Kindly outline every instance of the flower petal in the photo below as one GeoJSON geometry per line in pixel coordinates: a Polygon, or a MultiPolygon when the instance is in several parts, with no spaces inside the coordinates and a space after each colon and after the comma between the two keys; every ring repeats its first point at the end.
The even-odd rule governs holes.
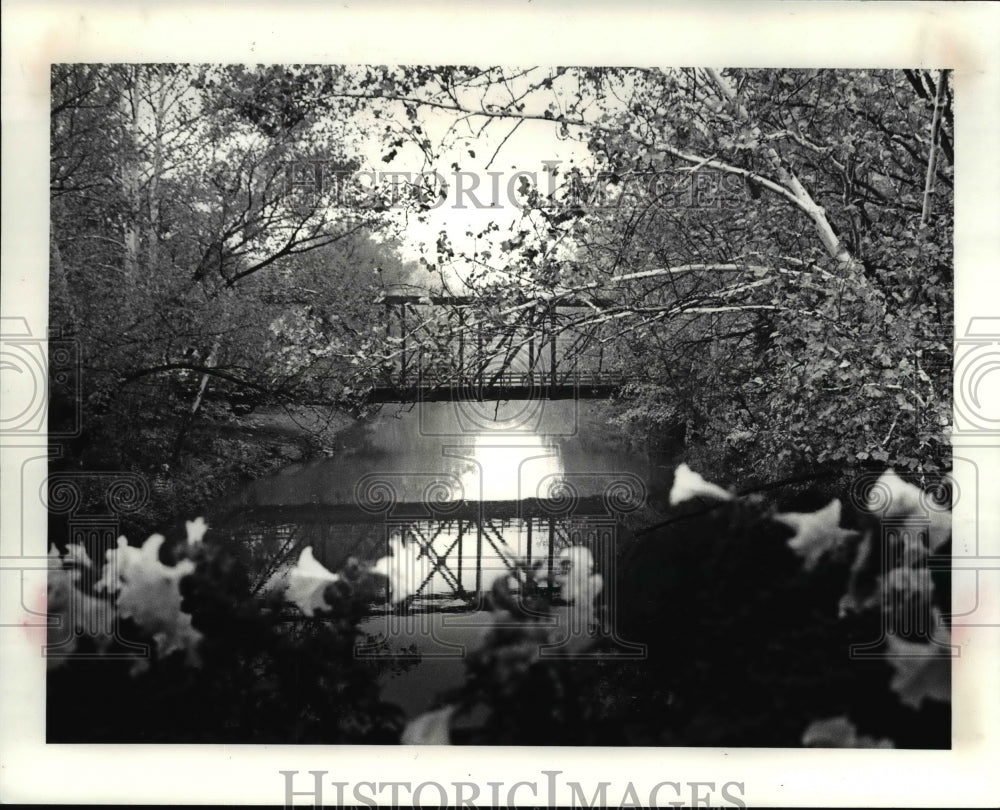
{"type": "Polygon", "coordinates": [[[370,571],[388,578],[389,582],[390,598],[396,603],[416,594],[423,584],[430,576],[433,569],[429,557],[421,556],[419,547],[416,543],[404,544],[401,538],[395,537],[389,543],[390,555],[381,558],[371,567],[370,571]]]}
{"type": "Polygon", "coordinates": [[[187,541],[188,545],[193,545],[202,542],[204,535],[209,527],[204,518],[199,516],[194,521],[186,521],[186,525],[187,541]]]}
{"type": "Polygon", "coordinates": [[[916,486],[905,481],[898,476],[893,469],[889,468],[882,474],[873,487],[868,500],[870,507],[881,501],[883,491],[887,497],[887,504],[881,509],[874,509],[871,511],[880,511],[887,518],[909,515],[923,511],[921,505],[921,490],[916,486]]]}
{"type": "Polygon", "coordinates": [[[840,500],[835,499],[822,509],[812,513],[782,513],[774,515],[774,520],[794,529],[796,534],[788,540],[788,546],[800,557],[804,559],[804,567],[807,571],[812,570],[826,553],[837,548],[844,542],[857,536],[855,532],[840,529],[841,505],[840,500]]]}
{"type": "Polygon", "coordinates": [[[454,705],[449,705],[440,709],[420,715],[410,722],[404,730],[401,737],[401,742],[408,745],[421,744],[428,744],[447,745],[451,744],[450,733],[450,719],[458,707],[454,705]]]}
{"type": "MultiPolygon", "coordinates": [[[[197,664],[197,647],[202,635],[192,626],[191,615],[181,610],[180,580],[195,570],[193,560],[185,559],[172,566],[164,565],[159,559],[158,552],[164,541],[163,535],[154,534],[147,539],[141,549],[129,546],[124,536],[119,538],[117,548],[107,552],[107,561],[99,587],[117,594],[116,604],[120,617],[132,619],[155,643],[159,657],[164,657],[177,650],[186,652],[190,664],[197,664]]],[[[139,673],[145,663],[133,668],[133,674],[139,673]]]]}
{"type": "Polygon", "coordinates": [[[802,741],[803,746],[810,747],[843,748],[894,748],[893,743],[887,739],[876,740],[866,736],[858,736],[855,725],[846,717],[841,716],[815,721],[809,726],[804,733],[802,741]]]}
{"type": "Polygon", "coordinates": [[[734,497],[729,491],[707,481],[689,468],[687,464],[682,464],[677,467],[669,497],[669,502],[671,506],[699,497],[705,497],[717,500],[730,500],[734,497]]]}
{"type": "Polygon", "coordinates": [[[888,660],[895,671],[889,687],[899,695],[899,699],[905,705],[918,710],[927,699],[945,703],[951,702],[951,658],[945,650],[936,645],[908,641],[888,633],[887,638],[889,653],[888,660]]]}
{"type": "Polygon", "coordinates": [[[328,606],[322,594],[328,584],[339,580],[339,576],[328,570],[314,558],[311,545],[302,550],[297,565],[289,572],[286,600],[295,604],[307,616],[313,616],[316,609],[322,609],[328,606]]]}

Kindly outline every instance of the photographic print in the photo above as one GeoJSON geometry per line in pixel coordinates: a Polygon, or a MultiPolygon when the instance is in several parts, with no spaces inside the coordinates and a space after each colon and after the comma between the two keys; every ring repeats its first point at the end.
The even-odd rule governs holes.
{"type": "MultiPolygon", "coordinates": [[[[47,509],[50,516],[45,698],[47,743],[414,744],[549,746],[951,748],[951,555],[956,97],[949,69],[712,68],[530,65],[59,62],[51,66],[47,509]]],[[[719,786],[712,803],[742,799],[719,786]]]]}
{"type": "Polygon", "coordinates": [[[537,0],[522,7],[274,4],[193,7],[5,3],[3,35],[3,265],[0,286],[0,802],[321,806],[982,806],[996,795],[998,515],[990,484],[997,478],[997,224],[1000,12],[984,4],[778,3],[589,7],[537,0]]]}

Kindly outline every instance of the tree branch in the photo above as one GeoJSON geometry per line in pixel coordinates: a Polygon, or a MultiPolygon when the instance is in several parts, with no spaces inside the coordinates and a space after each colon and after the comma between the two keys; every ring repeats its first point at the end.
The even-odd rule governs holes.
{"type": "Polygon", "coordinates": [[[941,70],[939,76],[934,101],[934,111],[931,128],[931,136],[920,223],[921,230],[926,227],[931,212],[936,160],[936,146],[941,118],[941,108],[947,79],[945,71],[941,70]]]}

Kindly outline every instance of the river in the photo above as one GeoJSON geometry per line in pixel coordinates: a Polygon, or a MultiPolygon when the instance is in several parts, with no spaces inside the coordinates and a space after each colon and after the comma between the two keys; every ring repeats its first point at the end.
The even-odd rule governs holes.
{"type": "Polygon", "coordinates": [[[498,402],[441,402],[383,406],[374,417],[349,427],[338,436],[339,446],[333,457],[289,466],[278,474],[252,483],[222,505],[228,516],[225,528],[250,542],[263,581],[294,561],[304,546],[312,546],[315,558],[332,571],[340,568],[351,556],[371,565],[398,542],[416,550],[418,557],[408,588],[414,594],[405,611],[387,609],[366,620],[361,630],[386,641],[390,652],[415,644],[421,661],[402,672],[384,674],[384,698],[401,705],[410,716],[426,709],[437,692],[462,682],[464,652],[478,644],[487,614],[486,594],[497,577],[509,573],[516,559],[535,566],[551,585],[564,549],[584,544],[592,553],[596,568],[610,585],[618,521],[643,507],[665,473],[643,449],[632,448],[611,422],[615,406],[603,401],[538,401],[498,402]]]}

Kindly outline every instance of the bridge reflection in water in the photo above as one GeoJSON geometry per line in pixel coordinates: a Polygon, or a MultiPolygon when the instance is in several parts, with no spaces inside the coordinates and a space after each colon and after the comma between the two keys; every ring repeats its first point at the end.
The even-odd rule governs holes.
{"type": "Polygon", "coordinates": [[[559,577],[564,549],[585,545],[608,584],[605,599],[611,595],[617,525],[614,514],[567,515],[565,510],[537,502],[523,505],[521,516],[511,516],[511,503],[459,505],[458,514],[421,517],[400,515],[377,522],[267,523],[245,525],[238,534],[249,545],[254,559],[267,562],[257,572],[256,585],[261,588],[295,563],[302,549],[311,545],[315,558],[330,570],[339,570],[352,557],[371,566],[398,542],[413,550],[414,564],[406,571],[403,586],[412,596],[404,602],[393,603],[388,592],[372,606],[388,612],[461,611],[486,609],[485,596],[498,576],[511,575],[510,588],[515,593],[519,591],[518,562],[532,568],[556,604],[560,603],[559,577]]]}
{"type": "MultiPolygon", "coordinates": [[[[560,658],[564,642],[579,634],[597,632],[621,642],[613,627],[619,601],[614,570],[623,518],[644,505],[652,470],[640,454],[625,452],[610,429],[607,408],[596,403],[538,401],[479,404],[467,401],[421,403],[411,410],[387,409],[345,434],[336,458],[294,466],[284,473],[252,484],[225,505],[225,532],[249,550],[261,587],[295,564],[303,547],[312,547],[315,559],[332,572],[341,569],[351,557],[370,567],[394,548],[405,548],[410,565],[402,588],[413,595],[399,603],[388,591],[375,595],[360,630],[374,642],[357,650],[359,655],[419,656],[420,662],[400,676],[385,676],[384,698],[402,705],[408,713],[423,711],[441,690],[462,683],[465,653],[476,648],[498,615],[489,611],[489,595],[497,577],[506,577],[516,598],[520,562],[529,567],[552,599],[553,613],[541,620],[551,627],[540,655],[560,658]],[[585,546],[603,583],[595,600],[585,591],[563,592],[563,554],[573,547],[585,546]],[[595,607],[593,612],[574,609],[584,598],[595,607]],[[589,627],[578,626],[577,618],[585,612],[589,627]]],[[[638,656],[642,652],[626,642],[615,655],[638,656]]]]}

